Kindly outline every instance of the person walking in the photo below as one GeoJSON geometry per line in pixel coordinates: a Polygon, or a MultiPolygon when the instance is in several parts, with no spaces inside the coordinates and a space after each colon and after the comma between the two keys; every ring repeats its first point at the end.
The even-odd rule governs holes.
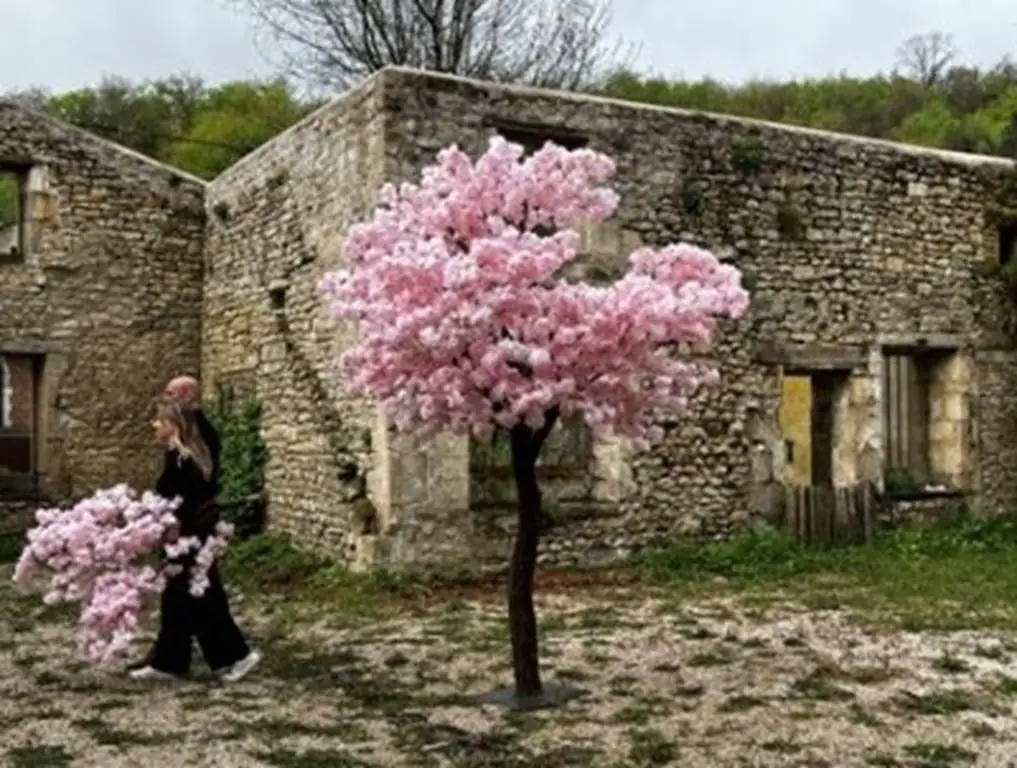
{"type": "Polygon", "coordinates": [[[215,427],[206,416],[201,406],[201,389],[198,380],[191,376],[184,375],[171,378],[164,388],[164,395],[178,404],[186,411],[194,412],[199,432],[212,454],[215,466],[215,481],[218,493],[219,488],[219,458],[221,451],[221,438],[215,427]]]}
{"type": "MultiPolygon", "coordinates": [[[[196,638],[206,662],[215,674],[229,682],[241,680],[262,660],[259,652],[251,649],[232,616],[217,564],[213,564],[208,574],[209,586],[199,598],[190,594],[189,566],[192,554],[170,564],[184,566],[168,579],[161,598],[159,635],[145,662],[128,673],[135,679],[170,679],[186,677],[190,672],[192,640],[196,638]]],[[[214,452],[202,436],[196,410],[185,408],[175,399],[163,398],[157,406],[153,427],[156,438],[166,449],[163,469],[154,490],[165,498],[182,500],[175,513],[179,521],[179,535],[204,540],[213,533],[218,520],[214,504],[218,491],[218,443],[214,452]]]]}

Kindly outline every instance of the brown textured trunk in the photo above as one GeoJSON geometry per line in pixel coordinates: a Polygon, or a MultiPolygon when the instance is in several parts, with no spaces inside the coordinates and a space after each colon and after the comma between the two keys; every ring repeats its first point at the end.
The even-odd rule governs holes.
{"type": "Polygon", "coordinates": [[[511,433],[512,464],[517,491],[518,515],[518,529],[510,567],[508,594],[508,608],[516,695],[522,697],[538,696],[543,690],[540,676],[537,627],[533,597],[541,518],[541,496],[536,474],[536,463],[542,446],[558,417],[557,408],[548,413],[545,426],[538,430],[533,430],[523,425],[516,426],[511,433]]]}

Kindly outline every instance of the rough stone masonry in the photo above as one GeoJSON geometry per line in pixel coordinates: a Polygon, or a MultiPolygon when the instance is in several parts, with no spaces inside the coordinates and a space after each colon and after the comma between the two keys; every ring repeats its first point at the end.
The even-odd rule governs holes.
{"type": "Polygon", "coordinates": [[[58,121],[13,104],[0,103],[0,174],[16,184],[19,198],[16,236],[8,235],[0,261],[0,355],[4,407],[0,424],[0,527],[5,510],[36,506],[44,497],[74,498],[115,482],[126,482],[141,488],[150,486],[160,456],[151,436],[152,401],[166,377],[199,367],[204,227],[204,182],[58,121]],[[14,482],[14,475],[39,477],[40,482],[14,482]]]}
{"type": "MultiPolygon", "coordinates": [[[[202,301],[201,338],[177,336],[181,357],[171,365],[157,355],[136,368],[189,364],[199,352],[206,392],[228,389],[260,398],[270,456],[266,479],[271,525],[352,562],[452,567],[505,562],[513,520],[503,507],[478,505],[476,449],[469,440],[447,436],[425,443],[391,433],[373,406],[347,396],[331,365],[356,330],[335,328],[322,306],[317,285],[324,272],[342,263],[341,244],[347,226],[368,212],[382,182],[413,179],[441,148],[453,142],[476,154],[496,132],[536,148],[546,139],[608,152],[617,160],[622,205],[616,222],[584,233],[585,255],[574,276],[598,281],[618,275],[631,248],[687,240],[708,246],[745,271],[754,299],[747,317],[724,326],[716,353],[724,384],[698,398],[686,414],[661,414],[668,438],[642,455],[619,441],[595,441],[577,463],[587,480],[561,483],[545,544],[545,561],[598,562],[684,534],[720,536],[774,515],[786,483],[884,486],[912,469],[926,477],[921,487],[949,488],[979,509],[1000,510],[1017,502],[1016,363],[1013,304],[996,272],[1017,214],[1013,163],[745,120],[387,68],[237,163],[205,189],[204,260],[176,273],[177,292],[202,301]],[[804,379],[809,395],[805,430],[795,426],[784,391],[804,379]]],[[[47,433],[50,455],[76,467],[77,488],[113,479],[119,469],[84,452],[68,420],[47,433]]],[[[135,248],[134,255],[95,270],[118,269],[136,284],[158,282],[146,271],[152,249],[135,248]]],[[[79,328],[101,313],[92,298],[62,317],[79,328]]],[[[64,407],[83,415],[93,401],[67,383],[64,407]]],[[[173,187],[189,201],[203,192],[186,181],[173,187]]],[[[3,327],[12,340],[30,335],[14,324],[3,327]]],[[[190,255],[203,241],[197,235],[180,246],[190,255]]],[[[140,452],[135,442],[123,444],[125,457],[140,452]]],[[[47,343],[56,332],[43,329],[35,337],[47,343]]],[[[108,398],[99,411],[120,412],[108,398]]],[[[81,188],[91,197],[86,167],[81,188]]],[[[145,164],[161,180],[170,174],[145,164]]]]}

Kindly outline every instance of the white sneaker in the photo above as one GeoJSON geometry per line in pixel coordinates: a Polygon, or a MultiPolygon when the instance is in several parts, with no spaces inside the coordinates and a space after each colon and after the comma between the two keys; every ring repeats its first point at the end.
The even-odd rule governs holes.
{"type": "Polygon", "coordinates": [[[221,678],[227,682],[235,682],[239,681],[255,668],[260,663],[262,656],[258,651],[252,650],[247,656],[228,668],[221,674],[221,678]]]}
{"type": "Polygon", "coordinates": [[[154,668],[150,666],[145,666],[129,671],[129,678],[136,680],[177,680],[176,676],[171,674],[154,668]]]}

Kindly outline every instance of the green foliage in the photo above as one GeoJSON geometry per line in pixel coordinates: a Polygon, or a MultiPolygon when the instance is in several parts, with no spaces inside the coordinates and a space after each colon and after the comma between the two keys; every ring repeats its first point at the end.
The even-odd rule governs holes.
{"type": "Polygon", "coordinates": [[[248,153],[295,123],[306,114],[307,106],[299,102],[284,81],[277,80],[266,83],[237,82],[225,84],[207,91],[200,100],[193,119],[178,141],[169,146],[164,156],[165,162],[208,179],[213,178],[248,153]]]}
{"type": "Polygon", "coordinates": [[[294,546],[289,537],[274,535],[262,534],[233,542],[228,549],[225,558],[225,564],[230,570],[230,577],[245,587],[263,589],[280,588],[303,584],[329,565],[327,560],[294,546]]]}
{"type": "Polygon", "coordinates": [[[150,156],[161,159],[175,137],[184,134],[196,116],[205,86],[200,79],[184,75],[137,84],[120,77],[105,78],[98,86],[66,92],[49,97],[43,108],[55,116],[150,156]]]}
{"type": "Polygon", "coordinates": [[[815,553],[796,544],[788,537],[770,526],[759,525],[743,535],[728,541],[706,543],[692,539],[678,541],[665,550],[640,558],[640,563],[653,577],[662,581],[678,581],[719,576],[734,579],[749,579],[765,573],[770,576],[788,577],[813,569],[815,553]]]}
{"type": "Polygon", "coordinates": [[[295,123],[319,104],[300,100],[284,80],[230,82],[211,87],[193,76],[183,75],[138,83],[115,77],[106,78],[97,86],[56,94],[36,92],[13,95],[23,102],[110,140],[204,178],[212,178],[243,156],[295,123]]]}
{"type": "Polygon", "coordinates": [[[689,215],[695,217],[699,216],[705,211],[705,192],[702,182],[692,179],[686,179],[683,183],[681,189],[681,202],[683,210],[689,215]]]}
{"type": "Polygon", "coordinates": [[[757,581],[789,580],[811,574],[864,571],[895,562],[899,568],[918,561],[961,559],[989,553],[1017,557],[1017,515],[980,518],[959,515],[932,525],[905,527],[880,533],[870,545],[851,548],[823,550],[798,544],[785,534],[769,525],[761,524],[742,535],[727,541],[705,543],[690,539],[677,542],[666,550],[641,557],[637,563],[655,580],[667,582],[701,581],[719,577],[742,583],[757,581]]]}
{"type": "MultiPolygon", "coordinates": [[[[815,608],[847,608],[871,620],[906,629],[1017,628],[1012,596],[1017,588],[1017,516],[978,519],[962,515],[936,524],[881,532],[869,546],[821,550],[799,545],[771,526],[761,525],[731,540],[711,542],[683,538],[665,550],[641,556],[631,564],[648,581],[674,591],[675,598],[734,589],[745,600],[798,599],[815,608]]],[[[263,535],[233,544],[225,557],[229,580],[243,590],[284,597],[354,617],[400,609],[390,598],[416,597],[434,588],[411,575],[399,572],[353,573],[325,558],[297,549],[285,536],[263,535]]]]}
{"type": "Polygon", "coordinates": [[[384,608],[381,598],[412,595],[419,587],[419,583],[408,573],[379,569],[364,573],[355,573],[323,556],[297,547],[288,536],[274,534],[262,534],[231,543],[224,560],[230,581],[243,590],[263,594],[270,593],[296,595],[315,604],[339,605],[344,614],[370,615],[384,608]]]}
{"type": "Polygon", "coordinates": [[[765,147],[759,139],[750,138],[734,140],[731,146],[731,163],[735,171],[745,176],[756,175],[762,170],[765,162],[765,147]]]}
{"type": "Polygon", "coordinates": [[[8,171],[0,170],[0,229],[10,226],[18,222],[20,215],[20,180],[17,174],[8,171]]]}
{"type": "Polygon", "coordinates": [[[753,81],[740,85],[726,85],[709,79],[693,82],[646,78],[627,72],[615,76],[605,87],[604,95],[639,102],[741,116],[880,138],[892,139],[957,150],[1017,155],[1017,69],[1005,63],[987,71],[961,66],[950,72],[941,83],[930,87],[898,75],[861,78],[843,76],[784,82],[753,81]]]}
{"type": "MultiPolygon", "coordinates": [[[[217,403],[209,410],[208,417],[219,431],[222,442],[221,467],[221,497],[226,503],[262,494],[264,490],[264,473],[268,455],[266,445],[261,434],[262,410],[260,402],[256,398],[250,397],[235,403],[217,403]]],[[[224,509],[224,517],[236,526],[237,536],[242,538],[261,532],[264,526],[265,505],[262,498],[224,509]]]]}
{"type": "Polygon", "coordinates": [[[884,476],[884,487],[885,491],[889,496],[919,493],[926,489],[927,483],[926,479],[906,470],[893,469],[887,470],[884,476]]]}
{"type": "Polygon", "coordinates": [[[470,465],[476,467],[512,467],[511,445],[509,433],[504,428],[498,428],[490,440],[486,441],[470,439],[470,465]]]}
{"type": "Polygon", "coordinates": [[[7,533],[5,534],[0,534],[0,564],[15,563],[18,559],[26,544],[26,539],[24,535],[20,533],[7,533]]]}

